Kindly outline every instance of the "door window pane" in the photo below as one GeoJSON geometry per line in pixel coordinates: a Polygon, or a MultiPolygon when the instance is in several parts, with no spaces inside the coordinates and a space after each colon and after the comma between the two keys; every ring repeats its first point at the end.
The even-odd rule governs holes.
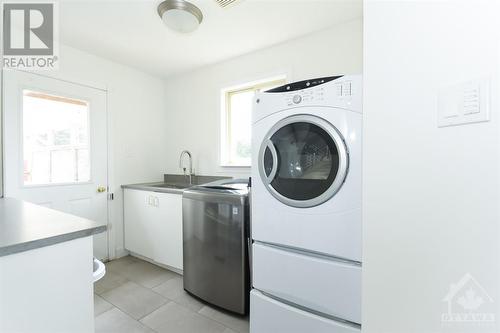
{"type": "Polygon", "coordinates": [[[89,103],[85,101],[28,90],[23,90],[23,151],[24,185],[56,184],[67,183],[88,182],[90,178],[89,127],[89,103]]]}

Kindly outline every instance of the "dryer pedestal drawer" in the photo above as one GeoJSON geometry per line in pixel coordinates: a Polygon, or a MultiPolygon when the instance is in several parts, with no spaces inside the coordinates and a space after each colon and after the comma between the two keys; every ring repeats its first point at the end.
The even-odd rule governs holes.
{"type": "Polygon", "coordinates": [[[252,290],[250,297],[251,316],[250,317],[250,333],[302,333],[306,332],[323,333],[361,333],[359,328],[342,322],[331,320],[285,304],[264,295],[256,290],[252,290]]]}
{"type": "Polygon", "coordinates": [[[328,258],[305,254],[291,250],[279,248],[258,243],[253,243],[253,284],[254,288],[276,297],[326,315],[339,318],[356,323],[361,323],[361,266],[328,258]]]}

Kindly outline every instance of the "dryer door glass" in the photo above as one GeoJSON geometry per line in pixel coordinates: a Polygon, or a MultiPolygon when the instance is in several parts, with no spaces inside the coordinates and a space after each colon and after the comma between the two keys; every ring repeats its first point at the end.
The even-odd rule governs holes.
{"type": "Polygon", "coordinates": [[[289,205],[299,207],[309,207],[317,205],[327,200],[337,192],[344,180],[347,167],[347,154],[344,143],[336,129],[330,124],[320,118],[312,116],[296,116],[285,119],[281,126],[275,126],[275,130],[268,137],[262,152],[262,175],[271,193],[281,201],[289,205]]]}

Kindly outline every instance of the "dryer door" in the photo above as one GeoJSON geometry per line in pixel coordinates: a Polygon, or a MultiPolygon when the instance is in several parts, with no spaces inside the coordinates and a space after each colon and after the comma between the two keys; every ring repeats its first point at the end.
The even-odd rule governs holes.
{"type": "Polygon", "coordinates": [[[343,185],[348,169],[348,153],[342,136],[334,126],[322,118],[310,115],[294,115],[281,120],[269,131],[265,137],[259,153],[259,173],[268,190],[276,199],[289,206],[303,208],[317,206],[334,196],[343,185]]]}

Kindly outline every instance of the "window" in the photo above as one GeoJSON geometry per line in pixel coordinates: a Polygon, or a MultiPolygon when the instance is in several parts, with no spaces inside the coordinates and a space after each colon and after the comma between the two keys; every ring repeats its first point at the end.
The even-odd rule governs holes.
{"type": "Polygon", "coordinates": [[[90,181],[89,127],[89,104],[84,101],[37,92],[29,90],[23,90],[23,153],[24,185],[35,185],[86,182],[90,181]]]}
{"type": "Polygon", "coordinates": [[[251,117],[253,105],[253,99],[256,92],[268,90],[286,83],[286,77],[282,76],[261,81],[249,83],[236,87],[222,90],[222,102],[221,133],[221,166],[248,167],[251,165],[251,117]]]}

